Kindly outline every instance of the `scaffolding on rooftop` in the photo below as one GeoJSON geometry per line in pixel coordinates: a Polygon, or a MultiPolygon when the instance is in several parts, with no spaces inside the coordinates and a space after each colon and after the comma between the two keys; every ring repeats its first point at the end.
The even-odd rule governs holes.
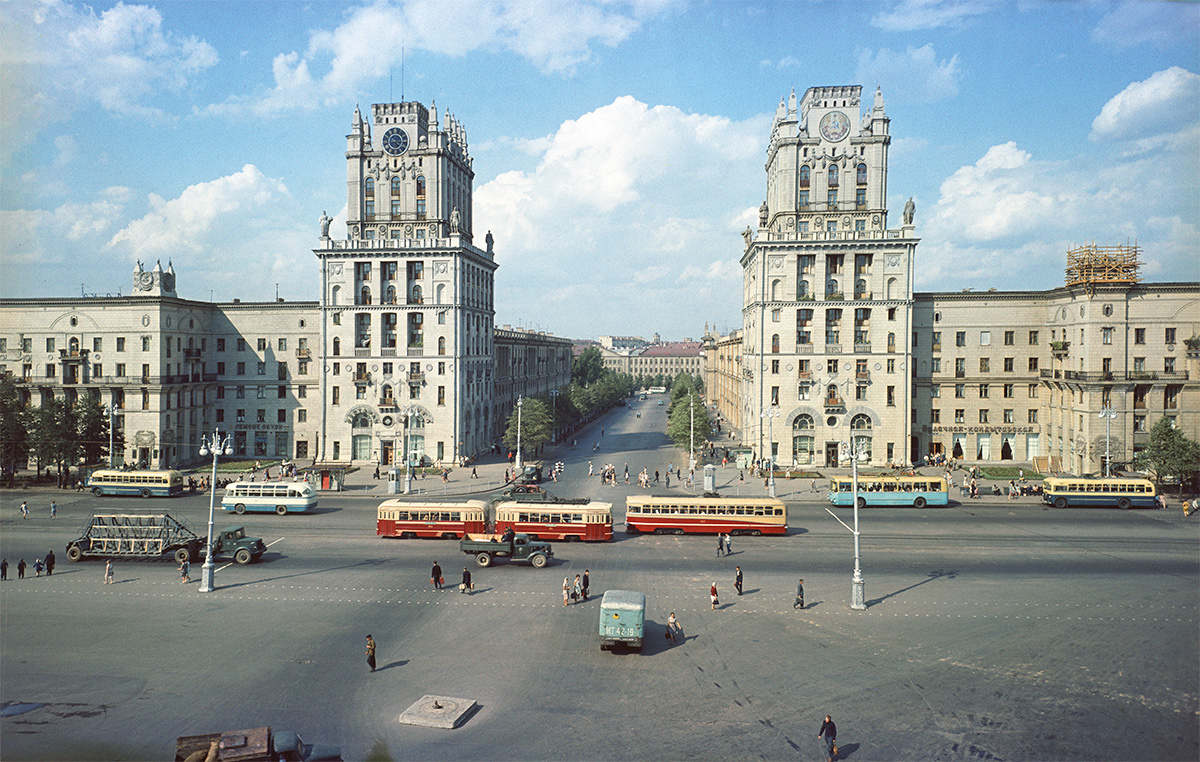
{"type": "Polygon", "coordinates": [[[1127,285],[1140,282],[1141,250],[1137,243],[1100,246],[1093,242],[1068,250],[1065,280],[1067,286],[1083,285],[1091,296],[1098,284],[1120,284],[1127,285]]]}

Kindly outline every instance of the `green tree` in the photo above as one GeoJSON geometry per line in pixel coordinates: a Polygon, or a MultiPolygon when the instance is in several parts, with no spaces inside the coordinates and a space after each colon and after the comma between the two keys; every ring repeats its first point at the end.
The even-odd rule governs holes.
{"type": "Polygon", "coordinates": [[[1200,468],[1200,444],[1189,439],[1173,425],[1169,419],[1164,417],[1159,419],[1150,431],[1147,444],[1142,460],[1160,482],[1163,478],[1170,477],[1179,478],[1181,491],[1184,483],[1193,479],[1200,468]]]}
{"type": "Polygon", "coordinates": [[[21,405],[16,385],[9,376],[0,376],[0,471],[7,477],[9,488],[15,486],[15,472],[17,464],[26,462],[30,450],[27,412],[21,405]]]}
{"type": "Polygon", "coordinates": [[[669,438],[681,449],[687,451],[694,443],[695,451],[700,452],[712,429],[707,410],[698,396],[693,392],[674,403],[669,415],[667,433],[669,438]]]}
{"type": "MultiPolygon", "coordinates": [[[[86,463],[97,463],[109,456],[109,439],[110,417],[106,408],[97,402],[79,406],[78,419],[79,440],[83,458],[86,463]]],[[[113,435],[113,451],[122,451],[124,447],[124,436],[122,430],[114,430],[113,435]]]]}
{"type": "Polygon", "coordinates": [[[520,444],[522,453],[532,452],[550,439],[551,431],[551,417],[548,405],[542,400],[534,398],[525,398],[518,413],[518,407],[514,408],[508,419],[503,441],[506,446],[515,450],[517,446],[518,417],[520,420],[520,444]]]}
{"type": "Polygon", "coordinates": [[[601,352],[598,347],[590,346],[572,361],[572,381],[585,387],[589,386],[600,379],[605,373],[601,352]]]}
{"type": "Polygon", "coordinates": [[[78,418],[74,408],[58,397],[51,397],[33,414],[32,438],[32,448],[39,461],[39,476],[42,465],[53,464],[57,466],[61,487],[63,483],[64,469],[78,460],[80,452],[78,418]]]}

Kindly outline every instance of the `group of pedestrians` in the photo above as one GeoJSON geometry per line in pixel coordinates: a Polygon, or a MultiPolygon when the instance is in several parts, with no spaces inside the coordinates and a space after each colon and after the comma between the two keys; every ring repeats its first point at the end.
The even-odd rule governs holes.
{"type": "Polygon", "coordinates": [[[731,536],[727,533],[719,533],[717,537],[717,557],[732,555],[732,545],[731,536]]]}
{"type": "Polygon", "coordinates": [[[568,607],[571,603],[584,602],[589,599],[590,577],[590,571],[585,569],[582,575],[576,574],[573,583],[568,577],[564,577],[562,590],[563,592],[563,605],[568,607]]]}
{"type": "MultiPolygon", "coordinates": [[[[56,559],[53,551],[49,551],[44,558],[38,558],[34,560],[33,567],[36,577],[40,578],[43,570],[46,570],[46,576],[51,576],[55,567],[56,559]]],[[[24,579],[28,565],[22,557],[17,564],[17,579],[24,579]]],[[[0,581],[6,581],[9,565],[6,558],[0,560],[0,581]]]]}
{"type": "MultiPolygon", "coordinates": [[[[28,519],[30,514],[30,510],[28,505],[28,501],[22,501],[19,507],[19,509],[23,519],[28,519]]],[[[58,510],[56,500],[51,500],[49,510],[51,519],[56,518],[58,510]]]]}
{"type": "MultiPolygon", "coordinates": [[[[436,590],[442,590],[444,585],[444,579],[442,569],[437,560],[434,560],[432,566],[430,574],[430,582],[436,590]]],[[[473,592],[474,588],[473,582],[470,570],[464,566],[462,570],[462,575],[459,587],[460,593],[469,595],[473,592]]]]}

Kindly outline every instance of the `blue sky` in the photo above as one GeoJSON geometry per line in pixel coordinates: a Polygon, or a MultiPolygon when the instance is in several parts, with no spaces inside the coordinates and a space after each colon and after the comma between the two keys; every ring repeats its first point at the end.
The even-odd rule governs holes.
{"type": "Polygon", "coordinates": [[[888,194],[892,225],[909,195],[917,205],[917,287],[922,290],[1050,288],[1061,284],[1066,249],[1082,242],[1142,244],[1146,280],[1200,279],[1200,6],[1189,3],[1022,2],[917,0],[873,2],[688,2],[684,0],[411,0],[407,2],[166,2],[128,4],[0,1],[0,297],[128,292],[134,260],[175,262],[181,297],[261,300],[317,298],[314,247],[323,210],[334,216],[333,234],[345,233],[345,141],[354,107],[403,98],[436,105],[465,124],[474,164],[476,236],[490,229],[497,240],[496,321],[581,338],[618,333],[698,338],[706,323],[724,331],[740,326],[742,231],[765,196],[764,154],[775,106],[792,89],[847,84],[882,87],[893,135],[888,194]]]}

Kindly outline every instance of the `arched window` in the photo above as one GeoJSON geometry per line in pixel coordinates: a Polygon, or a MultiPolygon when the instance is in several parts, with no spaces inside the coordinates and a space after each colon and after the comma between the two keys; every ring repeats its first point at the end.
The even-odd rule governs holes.
{"type": "Polygon", "coordinates": [[[896,352],[896,340],[894,332],[889,332],[887,336],[887,352],[896,352]]]}
{"type": "Polygon", "coordinates": [[[831,165],[828,171],[828,186],[832,188],[838,186],[839,182],[839,174],[837,165],[831,165]]]}
{"type": "Polygon", "coordinates": [[[389,403],[393,402],[394,396],[392,386],[386,384],[381,387],[381,395],[382,399],[385,403],[389,403]]]}
{"type": "Polygon", "coordinates": [[[771,284],[770,297],[772,301],[777,301],[779,297],[778,296],[778,289],[780,285],[780,281],[778,279],[774,279],[771,284]]]}
{"type": "Polygon", "coordinates": [[[813,464],[814,450],[814,439],[813,435],[814,425],[813,418],[806,413],[797,417],[793,424],[793,463],[799,465],[813,464]]]}
{"type": "Polygon", "coordinates": [[[364,183],[364,217],[369,220],[374,218],[375,213],[375,182],[373,178],[367,177],[364,183]]]}
{"type": "Polygon", "coordinates": [[[332,356],[340,356],[340,337],[334,337],[333,342],[332,356]]]}
{"type": "Polygon", "coordinates": [[[869,416],[865,414],[858,414],[853,417],[851,421],[851,429],[857,431],[866,431],[872,429],[872,422],[869,416]]]}
{"type": "Polygon", "coordinates": [[[386,291],[386,304],[396,304],[396,291],[395,286],[389,285],[386,291]]]}
{"type": "Polygon", "coordinates": [[[856,172],[856,183],[859,185],[865,185],[867,182],[867,168],[866,164],[858,164],[856,172]]]}
{"type": "Polygon", "coordinates": [[[810,166],[804,165],[800,167],[799,176],[799,186],[802,188],[808,188],[810,185],[810,166]]]}
{"type": "Polygon", "coordinates": [[[440,284],[436,286],[435,297],[436,304],[442,304],[444,296],[445,286],[444,284],[440,284]]]}
{"type": "Polygon", "coordinates": [[[390,201],[391,205],[391,214],[393,218],[401,216],[401,182],[399,177],[393,177],[390,185],[391,195],[390,201]]]}
{"type": "Polygon", "coordinates": [[[771,350],[773,354],[778,354],[780,351],[780,338],[778,334],[773,334],[771,340],[771,350]]]}
{"type": "Polygon", "coordinates": [[[851,434],[852,446],[856,452],[861,451],[869,461],[872,456],[872,423],[870,417],[864,414],[857,414],[851,420],[851,434]]]}
{"type": "Polygon", "coordinates": [[[838,283],[836,279],[830,278],[827,282],[826,292],[826,296],[830,297],[838,294],[838,283]]]}
{"type": "Polygon", "coordinates": [[[361,299],[360,304],[367,305],[371,304],[371,291],[369,287],[364,285],[361,289],[361,299]]]}
{"type": "Polygon", "coordinates": [[[438,355],[446,355],[446,337],[443,336],[438,338],[438,355]]]}
{"type": "Polygon", "coordinates": [[[370,428],[372,425],[370,417],[366,413],[362,413],[355,416],[352,422],[352,428],[370,428]]]}
{"type": "Polygon", "coordinates": [[[889,300],[896,298],[894,295],[894,289],[897,282],[897,278],[888,278],[886,286],[886,298],[889,300]]]}
{"type": "Polygon", "coordinates": [[[839,402],[839,397],[836,383],[830,383],[827,388],[827,392],[826,396],[827,404],[835,404],[839,402]]]}
{"type": "Polygon", "coordinates": [[[77,337],[73,337],[68,341],[68,346],[70,354],[75,355],[79,354],[80,343],[77,337]]]}
{"type": "Polygon", "coordinates": [[[420,221],[426,218],[426,185],[424,176],[419,176],[416,180],[416,205],[417,217],[420,221]]]}
{"type": "Polygon", "coordinates": [[[336,285],[331,289],[330,302],[333,305],[338,305],[340,300],[341,292],[341,287],[336,285]]]}
{"type": "Polygon", "coordinates": [[[421,286],[415,284],[412,288],[411,298],[409,303],[416,304],[423,304],[423,295],[421,286]]]}
{"type": "Polygon", "coordinates": [[[799,299],[807,299],[810,295],[810,285],[807,280],[799,280],[797,288],[797,295],[799,299]]]}

